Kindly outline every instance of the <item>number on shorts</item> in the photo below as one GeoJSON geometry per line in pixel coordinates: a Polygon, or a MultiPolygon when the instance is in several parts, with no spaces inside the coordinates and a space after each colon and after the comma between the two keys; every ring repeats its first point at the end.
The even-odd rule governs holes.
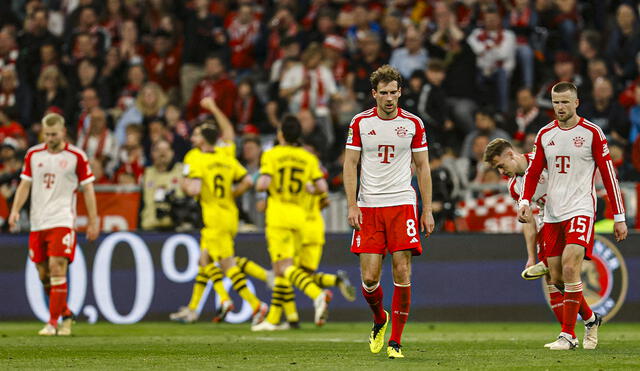
{"type": "Polygon", "coordinates": [[[415,227],[415,221],[412,219],[408,219],[406,223],[407,225],[407,235],[411,237],[415,236],[417,232],[416,228],[415,227]]]}
{"type": "Polygon", "coordinates": [[[64,246],[71,247],[72,241],[72,233],[67,233],[62,239],[62,243],[64,246]]]}
{"type": "Polygon", "coordinates": [[[571,233],[575,232],[579,233],[583,233],[586,231],[587,227],[587,218],[583,217],[576,217],[578,218],[571,219],[570,228],[569,232],[571,233]],[[574,220],[576,225],[577,223],[577,228],[574,227],[574,220]]]}

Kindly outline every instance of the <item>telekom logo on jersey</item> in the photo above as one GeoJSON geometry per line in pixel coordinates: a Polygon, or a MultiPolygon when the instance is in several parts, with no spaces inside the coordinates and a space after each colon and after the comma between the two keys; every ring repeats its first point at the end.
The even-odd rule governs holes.
{"type": "Polygon", "coordinates": [[[556,156],[555,161],[555,167],[559,169],[560,169],[559,174],[566,174],[568,169],[570,168],[570,156],[556,156]]]}
{"type": "Polygon", "coordinates": [[[381,163],[385,164],[389,164],[390,162],[389,160],[395,157],[394,153],[395,147],[395,145],[391,145],[381,144],[382,145],[378,145],[378,157],[381,157],[382,159],[381,163]]]}
{"type": "Polygon", "coordinates": [[[47,189],[50,189],[53,184],[54,184],[55,180],[55,174],[53,173],[45,173],[44,176],[44,183],[47,189]]]}

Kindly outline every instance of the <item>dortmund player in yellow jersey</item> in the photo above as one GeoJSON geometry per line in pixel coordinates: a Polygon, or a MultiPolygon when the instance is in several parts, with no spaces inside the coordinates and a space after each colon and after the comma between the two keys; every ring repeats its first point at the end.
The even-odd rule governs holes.
{"type": "MultiPolygon", "coordinates": [[[[194,284],[191,298],[188,306],[181,307],[178,311],[170,315],[171,320],[187,323],[192,323],[197,321],[199,315],[197,310],[207,284],[211,279],[215,291],[220,301],[220,307],[213,319],[215,323],[223,320],[228,312],[234,310],[234,305],[223,283],[224,274],[221,269],[212,262],[212,258],[206,246],[202,245],[198,272],[194,284]]],[[[235,158],[234,130],[231,123],[212,98],[204,98],[201,102],[201,106],[213,113],[214,121],[207,123],[211,125],[218,125],[221,134],[216,144],[216,150],[235,158]]],[[[203,147],[207,145],[205,140],[201,133],[201,127],[195,127],[191,137],[193,147],[185,156],[183,160],[185,167],[185,176],[188,176],[189,169],[199,163],[203,147]]],[[[238,263],[244,272],[263,281],[267,281],[267,270],[247,258],[238,257],[238,263]]]]}
{"type": "Polygon", "coordinates": [[[201,232],[201,242],[228,278],[232,281],[232,285],[239,295],[250,304],[253,310],[253,324],[257,324],[263,321],[268,309],[267,305],[259,300],[246,286],[246,276],[236,264],[233,241],[237,232],[239,217],[235,199],[252,187],[253,183],[245,168],[235,158],[224,153],[215,147],[217,140],[217,127],[206,124],[200,127],[200,131],[206,142],[202,149],[198,162],[189,168],[188,178],[183,187],[185,192],[191,196],[198,196],[202,207],[204,226],[201,232]]]}
{"type": "Polygon", "coordinates": [[[257,191],[268,191],[269,196],[266,211],[266,237],[274,271],[276,275],[270,310],[266,320],[260,324],[251,328],[255,331],[271,331],[277,329],[282,315],[282,307],[287,289],[291,283],[301,290],[314,301],[316,325],[320,326],[325,323],[328,316],[328,304],[331,299],[331,292],[320,288],[305,270],[293,265],[294,257],[301,247],[303,229],[307,214],[304,208],[304,192],[321,194],[327,191],[327,185],[320,168],[317,158],[298,145],[301,134],[300,124],[294,116],[286,116],[277,132],[279,144],[262,155],[260,174],[256,186],[257,191]]]}

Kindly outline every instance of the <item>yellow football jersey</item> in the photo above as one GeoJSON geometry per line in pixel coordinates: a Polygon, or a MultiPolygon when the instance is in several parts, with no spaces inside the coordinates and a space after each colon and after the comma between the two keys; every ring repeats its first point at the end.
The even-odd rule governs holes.
{"type": "Polygon", "coordinates": [[[247,171],[238,161],[235,157],[230,156],[217,149],[211,153],[200,152],[197,156],[197,161],[190,165],[188,177],[201,179],[202,185],[200,195],[199,195],[203,213],[203,220],[206,227],[216,227],[228,221],[237,224],[238,214],[238,210],[232,192],[233,184],[241,180],[247,175],[247,171]]]}
{"type": "Polygon", "coordinates": [[[268,190],[269,197],[267,205],[266,218],[267,226],[281,226],[286,228],[298,226],[306,220],[305,201],[308,194],[305,186],[308,182],[313,182],[323,177],[317,157],[300,147],[278,145],[264,153],[261,160],[260,174],[270,175],[271,181],[268,190]]]}
{"type": "MultiPolygon", "coordinates": [[[[186,153],[183,159],[184,168],[183,173],[184,176],[188,176],[190,169],[191,165],[198,162],[199,155],[203,153],[198,147],[193,148],[186,153]]],[[[217,145],[215,146],[216,150],[220,152],[229,156],[235,157],[236,151],[236,144],[232,141],[219,141],[217,145]]]]}

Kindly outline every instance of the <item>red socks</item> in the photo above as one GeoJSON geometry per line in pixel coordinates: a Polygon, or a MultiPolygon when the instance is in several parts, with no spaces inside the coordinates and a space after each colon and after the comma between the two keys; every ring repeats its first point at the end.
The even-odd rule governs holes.
{"type": "Polygon", "coordinates": [[[49,323],[55,327],[57,327],[58,319],[63,312],[66,308],[67,295],[68,291],[66,277],[51,277],[51,285],[49,303],[50,316],[49,323]]]}
{"type": "Polygon", "coordinates": [[[576,337],[575,332],[575,325],[578,313],[580,311],[581,305],[584,300],[582,292],[582,281],[571,283],[565,283],[564,306],[563,319],[562,332],[569,334],[573,337],[576,337]]]}
{"type": "Polygon", "coordinates": [[[392,302],[392,333],[389,342],[394,341],[399,344],[401,344],[401,338],[403,330],[408,318],[411,300],[411,283],[405,285],[394,283],[394,290],[392,302]]]}
{"type": "Polygon", "coordinates": [[[374,323],[379,324],[384,324],[386,321],[386,316],[384,312],[383,303],[383,292],[381,287],[378,282],[373,288],[366,287],[363,282],[362,289],[362,293],[365,299],[368,303],[373,313],[374,317],[374,323]]]}
{"type": "Polygon", "coordinates": [[[562,325],[563,321],[564,306],[563,301],[564,303],[564,295],[561,291],[557,289],[555,285],[547,285],[550,301],[550,305],[553,312],[558,322],[562,325]]]}

